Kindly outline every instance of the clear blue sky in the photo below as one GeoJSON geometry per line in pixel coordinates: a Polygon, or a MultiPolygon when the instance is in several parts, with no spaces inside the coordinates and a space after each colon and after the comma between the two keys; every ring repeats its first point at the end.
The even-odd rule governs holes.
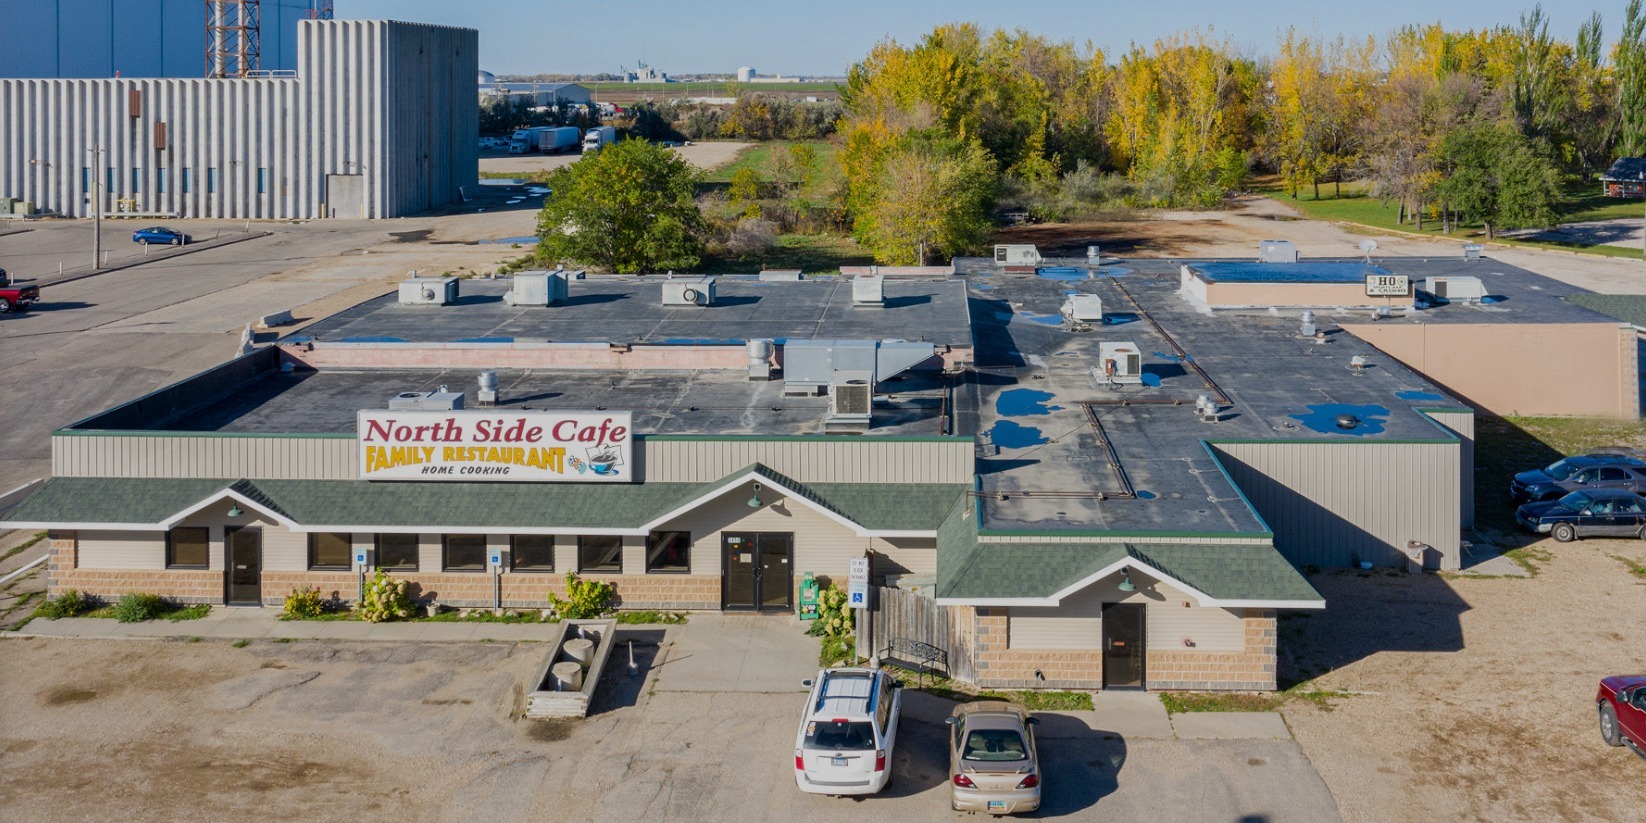
{"type": "MultiPolygon", "coordinates": [[[[909,43],[942,22],[969,21],[988,27],[1023,28],[1058,40],[1092,41],[1113,55],[1133,41],[1146,42],[1179,29],[1210,25],[1250,53],[1267,54],[1286,25],[1324,34],[1383,34],[1406,23],[1441,22],[1453,29],[1481,28],[1514,23],[1532,0],[1357,0],[1348,3],[1329,0],[1028,0],[946,0],[607,0],[551,3],[540,0],[336,0],[337,17],[384,18],[472,27],[480,30],[482,68],[498,73],[609,73],[642,59],[668,73],[729,72],[748,64],[762,73],[839,75],[884,36],[909,43]]],[[[1603,13],[1607,43],[1616,41],[1626,0],[1546,0],[1552,34],[1570,40],[1592,9],[1603,13]]]]}

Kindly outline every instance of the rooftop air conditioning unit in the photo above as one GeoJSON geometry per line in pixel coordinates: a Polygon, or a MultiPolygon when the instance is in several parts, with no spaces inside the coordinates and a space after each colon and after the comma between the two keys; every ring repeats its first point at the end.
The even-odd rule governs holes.
{"type": "Polygon", "coordinates": [[[503,296],[503,303],[512,306],[548,306],[564,303],[568,296],[568,285],[566,272],[561,271],[553,272],[524,272],[514,276],[512,289],[503,296]]]}
{"type": "Polygon", "coordinates": [[[1482,256],[1484,249],[1483,244],[1475,243],[1466,243],[1462,245],[1463,256],[1465,260],[1479,260],[1482,256]]]}
{"type": "Polygon", "coordinates": [[[1137,344],[1128,342],[1101,342],[1099,346],[1099,363],[1093,370],[1095,382],[1099,385],[1138,384],[1142,382],[1141,353],[1137,344]]]}
{"type": "Polygon", "coordinates": [[[1103,320],[1103,308],[1102,299],[1099,295],[1085,294],[1073,294],[1067,298],[1062,308],[1062,314],[1072,322],[1079,324],[1101,324],[1103,320]]]}
{"type": "Polygon", "coordinates": [[[1446,277],[1429,277],[1425,279],[1425,291],[1442,301],[1478,302],[1488,295],[1481,278],[1473,276],[1448,276],[1446,277]]]}
{"type": "Polygon", "coordinates": [[[667,306],[708,306],[714,304],[715,294],[715,280],[712,276],[701,278],[672,278],[664,281],[662,285],[662,305],[667,306]]]}
{"type": "Polygon", "coordinates": [[[389,399],[388,408],[393,411],[443,411],[460,410],[464,408],[464,393],[448,391],[446,386],[441,386],[436,392],[402,392],[389,399]]]}
{"type": "Polygon", "coordinates": [[[830,414],[825,426],[826,430],[836,431],[843,430],[865,431],[870,428],[872,413],[873,381],[865,377],[834,382],[830,388],[830,414]]]}
{"type": "Polygon", "coordinates": [[[852,281],[852,306],[860,308],[881,308],[885,306],[884,277],[877,275],[863,275],[854,277],[852,281]]]}
{"type": "Polygon", "coordinates": [[[398,302],[402,305],[445,305],[457,302],[460,294],[460,277],[412,277],[400,282],[398,293],[398,302]]]}
{"type": "Polygon", "coordinates": [[[1260,240],[1258,263],[1298,263],[1299,257],[1296,245],[1292,241],[1278,240],[1260,240]]]}
{"type": "Polygon", "coordinates": [[[1041,262],[1042,258],[1036,246],[1031,244],[1006,244],[994,246],[994,262],[998,265],[1036,265],[1041,262]]]}

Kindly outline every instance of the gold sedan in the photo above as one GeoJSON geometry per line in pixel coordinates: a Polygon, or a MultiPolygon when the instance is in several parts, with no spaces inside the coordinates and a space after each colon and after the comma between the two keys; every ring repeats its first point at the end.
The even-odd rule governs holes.
{"type": "Polygon", "coordinates": [[[999,815],[1036,811],[1041,800],[1041,780],[1032,728],[1039,721],[1016,705],[1001,701],[980,701],[958,705],[946,721],[950,726],[950,780],[953,809],[999,815]]]}

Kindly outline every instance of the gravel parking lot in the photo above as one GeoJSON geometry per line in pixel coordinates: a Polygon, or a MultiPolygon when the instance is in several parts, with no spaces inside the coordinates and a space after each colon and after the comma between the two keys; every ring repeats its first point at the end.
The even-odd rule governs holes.
{"type": "MultiPolygon", "coordinates": [[[[954,704],[922,693],[906,691],[892,786],[874,798],[852,799],[803,795],[793,786],[791,751],[809,653],[780,655],[771,664],[738,676],[742,690],[706,677],[714,691],[693,691],[688,672],[707,672],[704,657],[723,649],[730,664],[784,636],[805,653],[816,646],[785,620],[753,642],[681,642],[657,659],[662,630],[638,627],[640,673],[630,675],[619,652],[589,720],[545,722],[518,720],[525,685],[545,647],[534,644],[415,644],[255,641],[239,649],[225,641],[0,639],[0,697],[10,709],[0,717],[0,820],[168,819],[180,820],[287,819],[432,821],[563,820],[773,821],[955,820],[947,805],[943,720],[954,704]],[[691,654],[696,667],[670,667],[691,654]]],[[[1224,740],[1135,739],[1104,730],[1077,716],[1044,714],[1038,731],[1047,795],[1041,816],[1077,820],[1135,819],[1328,823],[1339,819],[1331,795],[1295,742],[1284,739],[1224,740]]],[[[716,629],[717,615],[670,630],[734,638],[745,626],[716,629]]]]}
{"type": "Polygon", "coordinates": [[[1561,545],[1547,539],[1537,544],[1540,571],[1535,577],[1490,579],[1328,572],[1310,577],[1329,603],[1325,613],[1282,618],[1281,653],[1292,657],[1293,674],[1325,672],[1314,682],[1320,687],[1358,692],[1327,711],[1296,701],[1286,712],[1289,726],[1330,787],[1347,821],[1639,821],[1646,807],[1646,760],[1600,743],[1593,698],[1601,676],[1646,672],[1646,573],[1629,570],[1646,567],[1646,541],[1590,539],[1561,545]]]}

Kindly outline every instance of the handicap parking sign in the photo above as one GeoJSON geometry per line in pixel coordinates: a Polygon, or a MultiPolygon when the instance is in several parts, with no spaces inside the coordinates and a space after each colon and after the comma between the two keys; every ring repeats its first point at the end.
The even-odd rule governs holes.
{"type": "Polygon", "coordinates": [[[867,608],[867,584],[850,583],[848,594],[848,603],[849,607],[857,609],[867,608]]]}

